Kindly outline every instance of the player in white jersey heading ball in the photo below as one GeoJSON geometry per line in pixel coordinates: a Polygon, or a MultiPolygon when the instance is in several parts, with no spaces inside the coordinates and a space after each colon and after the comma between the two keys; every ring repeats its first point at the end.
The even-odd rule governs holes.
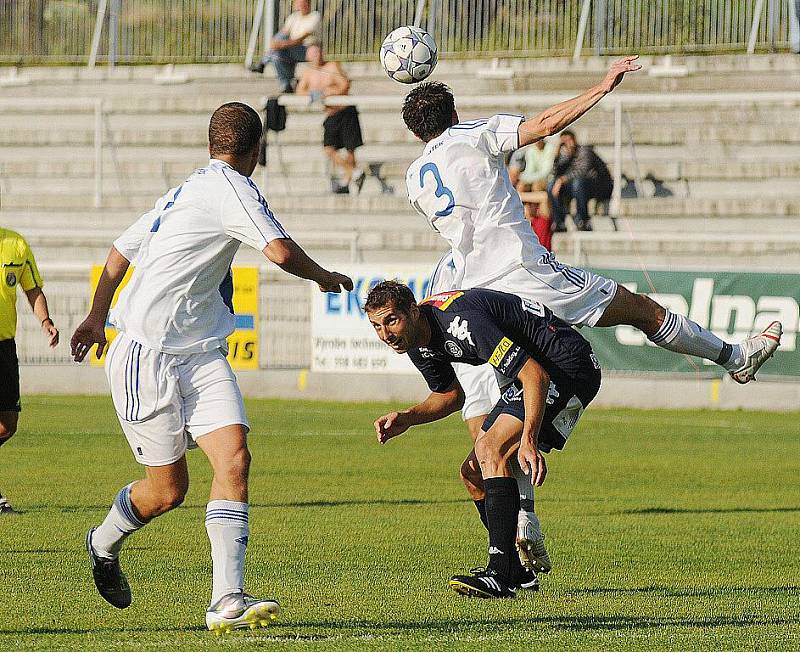
{"type": "Polygon", "coordinates": [[[125,609],[131,602],[131,592],[118,560],[124,539],[154,518],[182,504],[189,482],[185,453],[188,448],[201,447],[214,471],[205,523],[211,546],[213,572],[211,604],[206,613],[206,625],[217,632],[268,624],[281,609],[275,600],[258,600],[244,591],[244,558],[249,535],[248,480],[250,457],[247,445],[248,422],[236,379],[226,359],[227,338],[234,330],[231,265],[241,242],[256,248],[287,273],[316,282],[324,293],[353,289],[349,277],[320,268],[285,232],[250,177],[256,166],[262,126],[258,113],[244,103],[232,102],[219,107],[210,118],[209,133],[210,162],[161,198],[114,242],[97,287],[89,316],[76,330],[71,342],[73,358],[81,362],[95,343],[99,359],[106,344],[104,329],[112,298],[131,263],[135,269],[110,318],[120,332],[107,353],[106,370],[118,419],[137,461],[145,466],[145,477],[121,489],[103,523],[87,532],[86,543],[97,590],[113,606],[125,609]]]}
{"type": "Polygon", "coordinates": [[[641,69],[633,55],[613,63],[603,80],[582,94],[558,104],[527,120],[518,115],[499,114],[489,118],[460,123],[452,93],[444,84],[433,82],[420,84],[406,96],[402,114],[407,127],[426,144],[423,154],[409,166],[406,178],[409,201],[450,244],[456,271],[454,286],[462,289],[482,287],[514,294],[544,303],[556,316],[573,325],[609,327],[625,324],[641,329],[654,344],[671,351],[706,358],[724,367],[738,383],[748,383],[780,344],[781,324],[773,321],[762,333],[737,344],[729,344],[684,316],[670,312],[645,295],[632,293],[612,280],[561,263],[537,241],[526,219],[521,201],[509,179],[503,155],[558,132],[580,118],[621,82],[625,74],[641,69]]]}

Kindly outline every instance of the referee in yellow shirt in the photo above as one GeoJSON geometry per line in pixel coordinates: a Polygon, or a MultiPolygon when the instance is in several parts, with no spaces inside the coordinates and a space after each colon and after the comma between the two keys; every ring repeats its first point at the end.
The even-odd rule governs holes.
{"type": "MultiPolygon", "coordinates": [[[[32,253],[26,240],[16,232],[0,227],[0,262],[2,266],[2,276],[0,280],[0,446],[9,440],[16,431],[21,404],[20,400],[19,368],[14,337],[16,333],[17,318],[16,303],[18,286],[24,291],[35,315],[40,321],[43,332],[51,348],[59,342],[59,332],[49,315],[47,300],[42,290],[43,282],[32,253]]],[[[0,514],[15,513],[7,499],[0,494],[0,514]]]]}

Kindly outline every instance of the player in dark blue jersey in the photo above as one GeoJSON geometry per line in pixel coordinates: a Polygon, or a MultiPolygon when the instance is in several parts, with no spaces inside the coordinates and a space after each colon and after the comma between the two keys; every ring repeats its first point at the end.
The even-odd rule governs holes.
{"type": "Polygon", "coordinates": [[[538,487],[544,482],[547,469],[542,453],[562,448],[580,416],[600,388],[600,367],[587,340],[540,303],[492,290],[478,289],[440,293],[417,304],[409,287],[394,281],[386,281],[371,289],[364,308],[379,338],[399,354],[406,353],[428,382],[431,394],[422,402],[406,410],[383,415],[374,422],[380,444],[406,431],[409,427],[441,419],[460,409],[465,397],[450,363],[456,362],[477,365],[489,362],[496,370],[503,395],[486,420],[474,446],[486,494],[485,514],[489,537],[489,566],[468,576],[454,575],[449,585],[459,593],[479,597],[513,597],[525,574],[514,547],[520,495],[509,466],[516,461],[538,487]]]}

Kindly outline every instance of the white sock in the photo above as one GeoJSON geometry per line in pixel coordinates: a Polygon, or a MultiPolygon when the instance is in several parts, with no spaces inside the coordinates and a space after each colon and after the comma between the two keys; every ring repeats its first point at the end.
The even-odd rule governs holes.
{"type": "Polygon", "coordinates": [[[245,555],[249,535],[248,514],[249,507],[247,503],[225,500],[212,500],[207,504],[206,519],[206,528],[211,545],[211,551],[213,570],[212,593],[211,604],[215,604],[221,597],[231,593],[243,591],[244,583],[243,579],[245,555]]]}
{"type": "Polygon", "coordinates": [[[648,339],[655,344],[670,351],[701,357],[713,361],[728,370],[735,370],[740,368],[744,363],[743,353],[740,345],[726,343],[711,332],[703,328],[698,324],[682,315],[673,313],[666,309],[665,319],[658,331],[648,339]]]}
{"type": "Polygon", "coordinates": [[[531,474],[523,472],[515,456],[509,463],[509,470],[517,483],[520,496],[521,506],[525,501],[529,501],[531,505],[530,510],[533,510],[534,491],[531,474]]]}
{"type": "Polygon", "coordinates": [[[91,540],[92,547],[97,555],[104,558],[113,559],[117,558],[125,540],[129,535],[143,527],[147,523],[140,520],[134,512],[130,497],[130,490],[134,483],[131,483],[119,491],[110,510],[102,524],[94,530],[91,540]]]}

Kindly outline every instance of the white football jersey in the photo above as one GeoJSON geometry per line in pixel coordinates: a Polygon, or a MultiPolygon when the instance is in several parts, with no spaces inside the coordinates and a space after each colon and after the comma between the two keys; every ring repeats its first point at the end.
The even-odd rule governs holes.
{"type": "Polygon", "coordinates": [[[469,288],[486,284],[526,262],[536,261],[548,252],[539,243],[525,217],[521,201],[509,178],[503,154],[517,149],[519,144],[518,129],[523,116],[499,114],[490,118],[460,123],[451,127],[438,137],[428,142],[422,155],[410,165],[406,177],[408,196],[412,205],[450,244],[457,273],[454,285],[460,288],[469,288]]]}
{"type": "Polygon", "coordinates": [[[223,281],[230,282],[230,269],[234,256],[242,242],[260,251],[273,239],[290,237],[273,215],[254,182],[221,160],[211,159],[208,166],[197,170],[181,185],[171,190],[156,202],[154,209],[144,214],[114,242],[114,247],[134,265],[134,271],[110,316],[112,323],[131,338],[149,348],[166,353],[181,354],[226,348],[226,339],[234,330],[235,320],[219,289],[223,281]]]}

